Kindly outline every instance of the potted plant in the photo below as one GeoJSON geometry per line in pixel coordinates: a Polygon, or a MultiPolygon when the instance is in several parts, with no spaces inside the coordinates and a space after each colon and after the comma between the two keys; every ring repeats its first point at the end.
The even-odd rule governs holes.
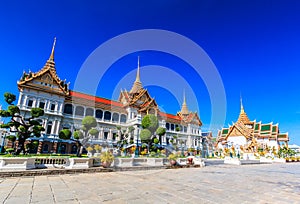
{"type": "Polygon", "coordinates": [[[178,159],[178,155],[172,153],[172,155],[171,153],[168,157],[169,163],[170,161],[171,166],[174,166],[176,163],[177,157],[178,159]]]}
{"type": "Polygon", "coordinates": [[[88,155],[87,153],[88,157],[92,157],[92,153],[93,149],[91,146],[87,147],[86,150],[88,151],[88,155]]]}
{"type": "Polygon", "coordinates": [[[97,144],[97,145],[94,146],[94,150],[97,152],[93,155],[97,157],[100,156],[102,148],[101,146],[97,144]]]}
{"type": "Polygon", "coordinates": [[[111,163],[114,161],[114,157],[112,153],[109,151],[105,151],[107,152],[103,152],[100,156],[101,162],[103,167],[106,168],[110,167],[111,163]]]}

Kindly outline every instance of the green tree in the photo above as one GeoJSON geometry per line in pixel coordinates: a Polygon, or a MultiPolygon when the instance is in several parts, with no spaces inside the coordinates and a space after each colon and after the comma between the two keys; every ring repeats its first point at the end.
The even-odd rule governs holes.
{"type": "Polygon", "coordinates": [[[166,129],[162,127],[158,127],[156,131],[156,133],[159,137],[159,142],[161,146],[162,144],[162,136],[165,135],[166,131],[166,129]]]}
{"type": "Polygon", "coordinates": [[[156,116],[152,114],[147,114],[149,115],[144,116],[142,120],[142,126],[143,130],[141,132],[141,141],[146,141],[144,142],[148,143],[148,153],[149,151],[150,146],[152,146],[152,138],[156,131],[158,127],[158,120],[156,116]],[[150,135],[149,133],[150,131],[150,135]],[[144,133],[144,137],[143,135],[144,133]]]}
{"type": "Polygon", "coordinates": [[[149,129],[152,134],[152,136],[157,129],[158,127],[158,120],[156,116],[152,114],[147,114],[149,115],[144,116],[142,120],[142,128],[145,129],[149,129]]]}
{"type": "Polygon", "coordinates": [[[70,130],[68,129],[64,129],[59,132],[59,137],[60,139],[69,140],[70,139],[72,134],[70,130]]]}
{"type": "Polygon", "coordinates": [[[4,96],[5,101],[7,102],[9,106],[8,106],[7,110],[0,110],[0,116],[10,118],[10,121],[1,125],[1,128],[9,128],[11,132],[15,132],[18,138],[18,146],[16,150],[17,155],[21,153],[21,152],[25,153],[25,148],[24,144],[27,139],[34,136],[36,137],[40,137],[41,136],[41,132],[45,130],[41,125],[37,119],[36,121],[37,118],[44,115],[44,111],[40,108],[32,108],[30,112],[30,116],[28,117],[24,117],[20,115],[20,110],[17,105],[13,105],[13,103],[16,99],[16,95],[9,93],[5,93],[4,96]]]}
{"type": "Polygon", "coordinates": [[[80,130],[76,130],[73,134],[74,139],[76,140],[83,139],[83,134],[80,130]]]}
{"type": "Polygon", "coordinates": [[[151,134],[150,130],[146,129],[142,129],[140,133],[140,138],[143,143],[148,143],[148,151],[149,153],[149,149],[151,142],[151,138],[152,134],[151,134]]]}
{"type": "Polygon", "coordinates": [[[83,132],[82,136],[82,140],[80,141],[78,140],[79,147],[78,149],[77,156],[81,156],[83,150],[83,146],[85,146],[92,135],[95,135],[99,132],[94,128],[97,126],[97,122],[95,118],[92,116],[86,116],[82,121],[82,128],[81,128],[83,132]]]}

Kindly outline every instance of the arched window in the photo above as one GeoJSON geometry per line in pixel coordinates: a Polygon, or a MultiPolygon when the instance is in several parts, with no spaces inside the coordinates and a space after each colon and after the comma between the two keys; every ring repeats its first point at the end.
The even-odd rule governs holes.
{"type": "Polygon", "coordinates": [[[97,110],[96,111],[96,118],[101,119],[103,118],[103,111],[99,109],[97,110]]]}
{"type": "Polygon", "coordinates": [[[107,111],[105,111],[104,116],[104,120],[109,120],[110,122],[111,118],[111,112],[107,111]]]}
{"type": "Polygon", "coordinates": [[[52,126],[52,121],[49,121],[47,124],[46,134],[51,134],[52,126]]]}
{"type": "Polygon", "coordinates": [[[66,152],[66,144],[61,144],[59,148],[60,151],[57,153],[65,154],[66,152]]]}
{"type": "Polygon", "coordinates": [[[77,145],[73,144],[75,145],[72,145],[71,152],[71,154],[76,154],[77,152],[77,145]]]}
{"type": "Polygon", "coordinates": [[[78,116],[83,116],[84,114],[84,108],[81,106],[77,106],[75,110],[75,115],[78,116]]]}
{"type": "Polygon", "coordinates": [[[73,114],[73,105],[69,104],[65,104],[64,109],[64,113],[67,114],[73,114]]]}
{"type": "Polygon", "coordinates": [[[121,123],[126,123],[127,117],[126,115],[122,114],[120,120],[121,123]]]}
{"type": "Polygon", "coordinates": [[[170,124],[168,123],[166,123],[166,129],[169,130],[170,126],[170,124]]]}
{"type": "Polygon", "coordinates": [[[118,122],[119,120],[119,114],[117,113],[113,113],[112,122],[118,122]]]}
{"type": "Polygon", "coordinates": [[[171,124],[171,131],[174,131],[174,124],[171,124]]]}
{"type": "Polygon", "coordinates": [[[49,151],[49,145],[47,144],[46,143],[43,147],[42,153],[43,152],[44,153],[48,153],[49,151]]]}
{"type": "Polygon", "coordinates": [[[112,138],[113,141],[115,141],[117,136],[117,133],[113,133],[112,138]]]}
{"type": "Polygon", "coordinates": [[[88,108],[87,107],[85,116],[94,116],[94,110],[92,108],[88,108]]]}
{"type": "Polygon", "coordinates": [[[28,99],[27,104],[28,107],[32,107],[33,105],[33,99],[28,99]]]}
{"type": "Polygon", "coordinates": [[[104,132],[104,140],[107,140],[108,138],[108,132],[104,132]]]}

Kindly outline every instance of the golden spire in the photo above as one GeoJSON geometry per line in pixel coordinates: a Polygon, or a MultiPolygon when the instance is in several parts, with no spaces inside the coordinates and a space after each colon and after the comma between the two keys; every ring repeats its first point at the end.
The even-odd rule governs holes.
{"type": "Polygon", "coordinates": [[[183,102],[181,110],[181,114],[185,115],[189,114],[188,108],[186,103],[186,99],[185,92],[184,90],[183,96],[184,100],[183,98],[183,102]]]}
{"type": "Polygon", "coordinates": [[[245,112],[244,109],[242,101],[242,97],[240,97],[240,104],[241,108],[240,106],[240,112],[241,114],[245,112]]]}
{"type": "Polygon", "coordinates": [[[54,61],[54,53],[56,42],[56,38],[55,36],[52,49],[49,59],[50,61],[54,61]]]}
{"type": "Polygon", "coordinates": [[[142,85],[142,84],[140,80],[140,61],[138,56],[138,64],[136,78],[134,83],[130,91],[130,93],[135,93],[139,91],[139,90],[143,88],[142,85]]]}
{"type": "Polygon", "coordinates": [[[242,123],[247,124],[251,123],[250,120],[247,115],[244,109],[242,101],[242,96],[240,99],[240,114],[238,119],[237,122],[244,122],[242,123]]]}

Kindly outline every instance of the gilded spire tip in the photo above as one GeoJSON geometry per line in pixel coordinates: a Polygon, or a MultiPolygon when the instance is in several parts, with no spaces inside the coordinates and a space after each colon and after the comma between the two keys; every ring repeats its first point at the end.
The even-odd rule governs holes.
{"type": "Polygon", "coordinates": [[[54,53],[56,42],[56,37],[54,37],[54,40],[52,49],[49,59],[50,61],[54,61],[54,53]]]}

